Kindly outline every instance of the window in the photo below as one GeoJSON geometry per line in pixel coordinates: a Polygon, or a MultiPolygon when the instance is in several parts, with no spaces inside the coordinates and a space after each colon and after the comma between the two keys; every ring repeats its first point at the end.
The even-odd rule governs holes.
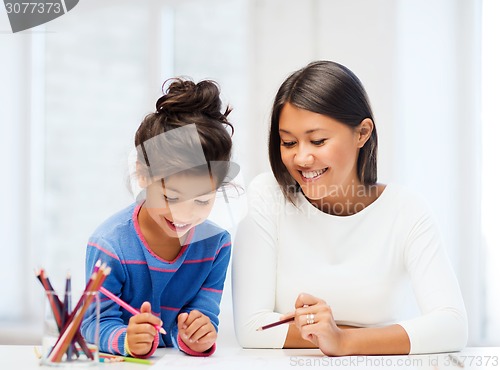
{"type": "MultiPolygon", "coordinates": [[[[134,133],[144,116],[153,110],[164,80],[179,74],[196,79],[215,79],[220,85],[225,102],[237,107],[230,116],[242,129],[245,83],[245,2],[232,0],[167,2],[139,2],[132,0],[109,1],[89,0],[79,6],[68,15],[22,35],[8,35],[0,40],[0,50],[8,50],[8,58],[2,58],[2,99],[9,109],[0,114],[1,122],[14,122],[0,140],[2,158],[15,158],[6,164],[10,179],[1,185],[4,201],[2,209],[2,234],[7,235],[6,252],[0,268],[18,284],[3,284],[2,294],[12,299],[0,302],[0,321],[26,321],[37,317],[37,304],[44,296],[33,271],[34,267],[45,267],[56,289],[61,289],[68,269],[73,276],[73,289],[84,288],[84,264],[86,241],[95,228],[109,216],[134,201],[127,187],[128,155],[133,148],[134,133]]],[[[1,30],[9,29],[6,18],[1,30]]],[[[227,206],[223,203],[219,208],[222,214],[227,206]]],[[[236,136],[245,137],[240,129],[236,136]]]]}

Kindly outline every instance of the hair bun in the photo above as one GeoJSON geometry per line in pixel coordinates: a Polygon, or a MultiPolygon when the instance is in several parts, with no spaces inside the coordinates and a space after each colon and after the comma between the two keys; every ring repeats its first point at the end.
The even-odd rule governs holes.
{"type": "Polygon", "coordinates": [[[164,91],[164,95],[157,100],[156,107],[157,114],[164,114],[168,116],[178,116],[184,114],[203,114],[219,120],[222,116],[226,116],[229,112],[222,114],[221,109],[222,103],[220,97],[220,91],[218,86],[214,81],[208,80],[204,80],[197,83],[187,79],[175,78],[166,81],[163,86],[168,85],[164,91]]]}

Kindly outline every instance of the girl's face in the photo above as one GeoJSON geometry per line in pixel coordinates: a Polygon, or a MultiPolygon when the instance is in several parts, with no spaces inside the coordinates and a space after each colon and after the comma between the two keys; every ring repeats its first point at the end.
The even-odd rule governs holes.
{"type": "Polygon", "coordinates": [[[359,150],[367,140],[361,132],[361,128],[352,128],[327,116],[298,108],[286,102],[282,110],[279,121],[279,131],[281,142],[281,158],[288,171],[297,182],[308,199],[316,200],[352,191],[352,187],[359,184],[356,167],[359,150]]]}
{"type": "Polygon", "coordinates": [[[161,228],[169,237],[179,238],[187,234],[189,230],[206,220],[213,206],[215,199],[215,186],[214,182],[210,176],[184,173],[179,173],[164,179],[154,182],[147,187],[147,194],[144,206],[150,216],[161,228]]]}

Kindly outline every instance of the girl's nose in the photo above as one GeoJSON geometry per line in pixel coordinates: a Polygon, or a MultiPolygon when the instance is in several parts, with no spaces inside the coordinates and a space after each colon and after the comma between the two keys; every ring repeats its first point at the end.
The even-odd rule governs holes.
{"type": "Polygon", "coordinates": [[[179,204],[178,204],[174,207],[170,207],[170,211],[172,215],[172,217],[175,222],[182,223],[191,223],[193,219],[194,211],[193,206],[189,203],[193,203],[191,202],[183,202],[179,204]]]}

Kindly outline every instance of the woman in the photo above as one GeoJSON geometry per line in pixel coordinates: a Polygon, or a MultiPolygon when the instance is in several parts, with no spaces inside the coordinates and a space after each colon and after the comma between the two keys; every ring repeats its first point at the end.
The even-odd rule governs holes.
{"type": "Polygon", "coordinates": [[[280,87],[274,102],[269,137],[269,156],[273,174],[263,174],[254,179],[248,190],[249,213],[238,229],[235,242],[232,276],[235,326],[238,341],[245,348],[294,348],[319,347],[324,354],[334,356],[362,354],[411,354],[461,350],[467,343],[467,318],[459,287],[434,220],[423,200],[402,186],[377,183],[377,137],[374,119],[366,93],[359,79],[348,68],[333,62],[318,60],[290,75],[280,87]],[[279,325],[266,330],[257,330],[262,326],[284,318],[295,318],[290,325],[279,325]]]}

